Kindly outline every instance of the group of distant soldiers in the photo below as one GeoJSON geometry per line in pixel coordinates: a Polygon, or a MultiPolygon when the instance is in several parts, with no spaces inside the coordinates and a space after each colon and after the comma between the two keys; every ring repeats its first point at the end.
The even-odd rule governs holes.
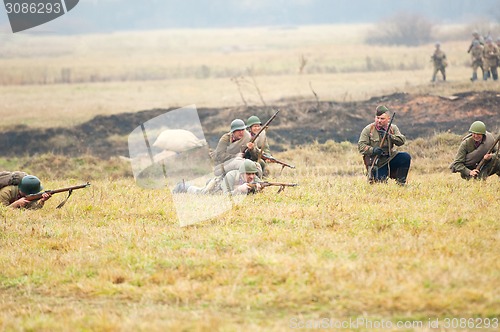
{"type": "MultiPolygon", "coordinates": [[[[486,81],[491,77],[494,81],[498,80],[498,73],[497,69],[500,65],[500,37],[496,39],[496,45],[490,35],[484,38],[476,31],[472,32],[473,39],[467,51],[471,56],[472,76],[469,80],[474,81],[478,80],[478,70],[480,67],[482,74],[482,79],[486,81]]],[[[432,78],[432,82],[436,81],[437,72],[441,72],[443,81],[446,81],[446,72],[447,62],[446,55],[441,48],[439,42],[435,44],[435,52],[431,57],[434,67],[432,78]]]]}

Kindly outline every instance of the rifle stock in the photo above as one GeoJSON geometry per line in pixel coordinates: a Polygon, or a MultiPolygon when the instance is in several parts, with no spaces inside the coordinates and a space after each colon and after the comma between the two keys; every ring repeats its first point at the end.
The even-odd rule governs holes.
{"type": "Polygon", "coordinates": [[[41,199],[44,193],[53,194],[64,192],[70,192],[70,195],[73,190],[85,188],[91,185],[88,181],[86,184],[79,185],[75,186],[58,189],[52,190],[47,190],[43,192],[35,194],[27,195],[25,198],[29,201],[35,201],[41,199]]]}

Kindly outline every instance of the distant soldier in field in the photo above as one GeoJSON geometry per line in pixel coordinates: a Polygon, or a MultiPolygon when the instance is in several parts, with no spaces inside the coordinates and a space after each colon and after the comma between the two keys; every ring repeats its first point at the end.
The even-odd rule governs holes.
{"type": "Polygon", "coordinates": [[[493,42],[492,38],[488,37],[486,40],[486,43],[483,50],[483,70],[484,68],[483,80],[487,80],[491,76],[495,81],[498,80],[498,75],[497,68],[498,64],[499,50],[497,46],[493,42]]]}
{"type": "Polygon", "coordinates": [[[452,173],[459,172],[462,178],[468,180],[472,178],[484,179],[491,175],[496,174],[500,177],[500,161],[498,153],[498,147],[494,137],[491,133],[486,131],[486,127],[484,123],[480,121],[474,121],[470,127],[469,134],[464,137],[458,149],[455,159],[450,166],[452,173]],[[476,168],[482,162],[484,160],[483,166],[480,170],[476,168]]]}
{"type": "MultiPolygon", "coordinates": [[[[256,153],[252,155],[249,150],[245,156],[245,158],[250,159],[259,163],[262,169],[263,177],[267,177],[269,174],[269,170],[265,161],[260,157],[261,153],[272,157],[266,135],[265,129],[257,138],[254,142],[254,148],[256,153]],[[258,156],[254,159],[255,154],[258,156]]],[[[261,129],[262,122],[257,116],[253,115],[248,118],[246,123],[246,127],[252,139],[261,129]]]]}
{"type": "Polygon", "coordinates": [[[13,184],[5,186],[0,189],[0,204],[14,208],[39,209],[43,207],[45,202],[51,197],[51,193],[43,193],[42,198],[35,201],[28,201],[26,198],[27,195],[36,194],[40,193],[43,189],[40,181],[36,176],[30,175],[25,175],[20,181],[18,185],[13,184]]]}
{"type": "Polygon", "coordinates": [[[500,36],[498,39],[497,37],[496,43],[497,49],[498,47],[499,53],[497,59],[497,71],[499,66],[500,68],[500,36]]]}
{"type": "Polygon", "coordinates": [[[257,176],[258,170],[257,166],[253,161],[246,159],[240,166],[238,170],[232,170],[228,172],[223,176],[212,179],[202,188],[191,185],[188,183],[178,183],[173,190],[173,193],[207,194],[218,194],[222,193],[227,194],[246,194],[255,193],[262,190],[262,188],[259,183],[262,180],[257,176]]]}
{"type": "Polygon", "coordinates": [[[446,81],[446,69],[447,63],[446,54],[442,51],[440,47],[440,43],[439,42],[435,44],[435,50],[432,56],[431,55],[431,59],[433,63],[434,69],[432,77],[432,82],[436,82],[436,76],[438,72],[441,72],[443,80],[444,81],[446,81]]]}
{"type": "MultiPolygon", "coordinates": [[[[231,122],[230,131],[221,137],[215,150],[213,156],[215,164],[215,168],[214,172],[216,176],[222,175],[232,170],[237,170],[245,159],[243,152],[246,148],[249,156],[254,160],[258,159],[257,149],[255,149],[255,144],[250,142],[251,137],[243,120],[239,119],[236,119],[231,122]]],[[[262,170],[260,169],[258,174],[262,174],[262,170]]],[[[261,168],[260,165],[257,167],[261,168]]]]}
{"type": "Polygon", "coordinates": [[[480,44],[478,40],[474,40],[473,42],[473,46],[471,50],[471,56],[473,73],[472,74],[471,81],[476,81],[478,77],[477,74],[477,68],[481,68],[482,73],[481,77],[484,77],[483,63],[482,61],[483,49],[484,47],[480,44]]]}
{"type": "Polygon", "coordinates": [[[388,177],[395,179],[398,184],[405,185],[411,162],[411,156],[406,152],[397,152],[393,150],[394,145],[401,146],[406,142],[405,136],[401,134],[400,129],[392,123],[388,133],[387,130],[390,120],[389,109],[385,106],[381,105],[376,108],[375,121],[364,128],[361,133],[358,143],[358,151],[362,154],[367,170],[372,172],[371,176],[375,182],[385,182],[388,177]],[[373,169],[368,166],[372,165],[374,159],[378,160],[373,169]],[[381,147],[381,142],[387,131],[387,133],[386,137],[381,147]]]}
{"type": "Polygon", "coordinates": [[[481,36],[477,31],[473,31],[472,34],[473,38],[467,52],[470,53],[473,47],[474,47],[474,43],[475,41],[479,42],[480,45],[484,45],[484,44],[483,40],[481,36]]]}

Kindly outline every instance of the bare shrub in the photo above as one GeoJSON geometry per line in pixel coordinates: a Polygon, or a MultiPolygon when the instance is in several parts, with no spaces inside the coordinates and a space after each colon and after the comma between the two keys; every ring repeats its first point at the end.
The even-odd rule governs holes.
{"type": "Polygon", "coordinates": [[[370,31],[365,41],[369,44],[396,45],[416,46],[428,43],[432,40],[432,35],[433,23],[420,15],[407,13],[398,13],[385,19],[376,25],[374,29],[370,31]]]}

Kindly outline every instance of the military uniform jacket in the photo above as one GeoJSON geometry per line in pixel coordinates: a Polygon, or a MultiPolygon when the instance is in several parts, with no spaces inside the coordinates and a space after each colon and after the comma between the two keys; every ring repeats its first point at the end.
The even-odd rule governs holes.
{"type": "Polygon", "coordinates": [[[487,44],[484,46],[483,53],[483,63],[487,69],[489,67],[493,67],[497,66],[497,61],[499,54],[499,50],[497,46],[493,44],[487,44]]]}
{"type": "Polygon", "coordinates": [[[473,65],[475,64],[478,65],[482,65],[483,46],[482,45],[478,45],[480,46],[473,47],[471,51],[471,57],[473,65]]]}
{"type": "Polygon", "coordinates": [[[484,156],[492,146],[495,140],[494,136],[490,132],[486,132],[485,138],[477,148],[475,147],[475,143],[471,133],[465,136],[460,145],[458,151],[454,160],[451,164],[449,168],[454,172],[460,172],[462,176],[466,177],[470,177],[470,171],[476,168],[477,164],[482,160],[484,156]]]}
{"type": "MultiPolygon", "coordinates": [[[[245,183],[245,181],[241,173],[237,170],[231,170],[233,171],[229,171],[223,179],[221,185],[224,194],[229,194],[227,193],[236,194],[247,194],[248,192],[249,191],[242,192],[238,192],[237,189],[239,186],[245,183]]],[[[256,176],[254,180],[256,182],[260,182],[261,180],[256,176]]]]}
{"type": "MultiPolygon", "coordinates": [[[[398,153],[393,150],[394,145],[401,146],[406,143],[406,139],[404,135],[402,135],[399,129],[396,125],[392,124],[386,139],[381,147],[384,152],[382,156],[379,156],[377,166],[381,167],[387,164],[398,153]]],[[[375,123],[371,123],[362,130],[358,143],[358,149],[361,154],[366,155],[373,155],[373,147],[380,147],[380,143],[383,137],[376,129],[375,123]]]]}
{"type": "MultiPolygon", "coordinates": [[[[0,204],[5,205],[3,206],[8,206],[17,200],[21,198],[19,191],[18,186],[14,186],[10,185],[12,186],[7,186],[0,189],[0,204]]],[[[25,208],[30,209],[39,209],[43,207],[43,203],[40,203],[40,201],[32,201],[25,206],[25,208]]]]}
{"type": "Polygon", "coordinates": [[[445,67],[447,66],[446,57],[445,53],[441,50],[436,50],[432,56],[432,58],[434,65],[435,68],[440,68],[445,67]]]}
{"type": "MultiPolygon", "coordinates": [[[[232,133],[227,133],[222,136],[219,141],[214,154],[214,158],[215,164],[220,164],[225,162],[234,158],[246,148],[246,144],[251,140],[250,134],[245,130],[244,135],[239,141],[231,142],[232,133]]],[[[255,149],[251,152],[257,159],[257,155],[255,149]]]]}
{"type": "MultiPolygon", "coordinates": [[[[267,142],[266,136],[266,132],[265,130],[260,133],[260,134],[254,142],[256,148],[255,153],[255,157],[254,159],[250,158],[251,160],[256,161],[261,150],[266,155],[271,156],[269,145],[267,142]]],[[[250,131],[251,138],[255,137],[254,136],[250,131]]]]}

